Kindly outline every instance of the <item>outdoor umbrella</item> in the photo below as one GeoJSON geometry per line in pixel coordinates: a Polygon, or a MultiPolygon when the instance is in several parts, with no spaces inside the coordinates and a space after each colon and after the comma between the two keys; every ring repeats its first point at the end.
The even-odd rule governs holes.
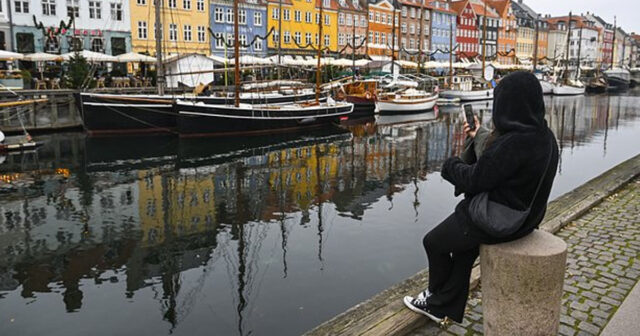
{"type": "Polygon", "coordinates": [[[43,79],[43,74],[44,68],[43,63],[45,62],[62,61],[63,59],[61,55],[52,54],[40,52],[36,53],[28,54],[24,56],[23,60],[29,61],[36,62],[38,70],[39,70],[41,79],[43,79]]]}
{"type": "Polygon", "coordinates": [[[133,52],[128,52],[130,53],[127,53],[116,56],[116,58],[118,62],[129,63],[154,63],[158,60],[154,57],[133,52]]]}
{"type": "Polygon", "coordinates": [[[7,61],[20,60],[24,58],[24,55],[19,53],[12,52],[4,50],[0,50],[0,60],[3,61],[7,61]]]}
{"type": "Polygon", "coordinates": [[[87,50],[83,50],[78,52],[72,52],[62,55],[62,57],[65,61],[69,60],[77,54],[79,54],[85,58],[89,62],[118,62],[118,59],[114,56],[87,50]]]}

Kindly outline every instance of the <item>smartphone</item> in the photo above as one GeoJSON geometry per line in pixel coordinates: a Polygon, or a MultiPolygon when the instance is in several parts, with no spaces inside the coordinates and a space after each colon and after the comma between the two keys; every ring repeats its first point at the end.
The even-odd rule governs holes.
{"type": "Polygon", "coordinates": [[[471,130],[475,130],[476,128],[475,120],[474,115],[473,108],[471,104],[468,104],[464,105],[464,113],[465,121],[468,123],[471,130]]]}

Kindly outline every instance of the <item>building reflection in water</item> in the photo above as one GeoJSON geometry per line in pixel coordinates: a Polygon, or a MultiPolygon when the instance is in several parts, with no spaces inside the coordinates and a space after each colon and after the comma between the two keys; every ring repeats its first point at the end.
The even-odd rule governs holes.
{"type": "MultiPolygon", "coordinates": [[[[256,326],[248,322],[252,296],[261,289],[258,274],[265,255],[260,251],[271,226],[278,226],[281,276],[287,279],[289,271],[287,257],[301,251],[289,249],[292,233],[299,227],[307,228],[316,222],[316,244],[305,248],[314,250],[321,269],[324,265],[323,246],[328,234],[325,215],[334,209],[336,215],[360,221],[368,210],[380,204],[393,209],[396,195],[413,187],[412,206],[417,220],[420,202],[418,190],[430,173],[437,172],[445,159],[460,152],[465,138],[460,129],[459,107],[444,107],[437,113],[408,116],[381,117],[377,120],[348,126],[346,130],[311,136],[293,136],[253,142],[224,140],[215,146],[205,140],[184,140],[149,137],[142,139],[87,139],[81,134],[50,135],[46,146],[37,152],[10,157],[1,165],[0,268],[0,303],[7,294],[18,291],[25,300],[37,300],[37,293],[59,293],[67,312],[82,311],[84,302],[95,299],[83,293],[82,286],[97,286],[104,283],[126,283],[124,297],[132,301],[141,288],[153,288],[163,321],[169,322],[171,332],[190,314],[193,304],[205,289],[206,278],[215,272],[225,272],[229,283],[225,285],[234,298],[238,335],[249,334],[256,326]],[[184,271],[202,269],[196,281],[183,282],[184,271]],[[225,266],[213,270],[213,264],[225,266]]],[[[615,96],[597,99],[593,97],[546,97],[549,124],[559,140],[561,151],[571,150],[604,132],[604,155],[609,128],[616,129],[621,120],[637,119],[638,113],[630,102],[634,97],[615,96]]],[[[490,127],[491,103],[484,102],[474,105],[482,123],[490,127]]]]}

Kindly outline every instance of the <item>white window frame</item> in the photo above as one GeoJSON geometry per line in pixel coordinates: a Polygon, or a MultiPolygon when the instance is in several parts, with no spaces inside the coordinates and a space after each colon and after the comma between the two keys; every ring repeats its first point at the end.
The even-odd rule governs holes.
{"type": "Polygon", "coordinates": [[[138,21],[138,39],[147,39],[148,37],[147,21],[138,21]]]}
{"type": "Polygon", "coordinates": [[[171,23],[170,25],[169,23],[169,41],[177,41],[178,31],[177,25],[175,23],[171,23]]]}
{"type": "Polygon", "coordinates": [[[253,25],[256,26],[261,26],[263,25],[262,14],[261,12],[254,12],[254,20],[253,25]]]}
{"type": "Polygon", "coordinates": [[[183,40],[189,42],[193,41],[192,40],[192,28],[190,24],[184,24],[183,27],[183,40]]]}

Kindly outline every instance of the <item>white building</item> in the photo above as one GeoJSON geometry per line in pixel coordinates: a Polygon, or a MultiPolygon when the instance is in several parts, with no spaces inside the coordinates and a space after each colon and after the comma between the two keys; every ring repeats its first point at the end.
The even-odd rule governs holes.
{"type": "Polygon", "coordinates": [[[84,49],[116,55],[130,51],[130,13],[129,0],[11,0],[11,17],[13,24],[13,39],[16,51],[25,53],[34,52],[66,53],[70,51],[72,45],[84,49]],[[66,24],[61,26],[61,20],[66,24]]]}
{"type": "Polygon", "coordinates": [[[4,3],[0,0],[0,50],[7,50],[11,51],[12,49],[11,40],[10,35],[11,37],[11,29],[8,10],[5,1],[4,3]]]}

